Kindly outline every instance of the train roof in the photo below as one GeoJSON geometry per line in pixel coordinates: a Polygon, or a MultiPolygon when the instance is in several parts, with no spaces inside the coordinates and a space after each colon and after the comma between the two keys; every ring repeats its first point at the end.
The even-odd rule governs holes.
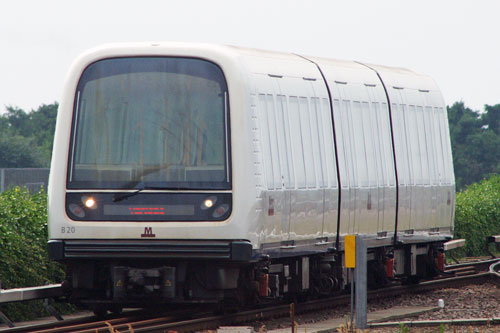
{"type": "Polygon", "coordinates": [[[138,43],[120,43],[106,44],[92,49],[83,54],[78,60],[82,61],[99,58],[122,56],[134,56],[145,55],[158,56],[166,54],[173,55],[198,54],[200,58],[207,58],[213,60],[225,58],[235,58],[252,73],[281,76],[302,77],[321,79],[323,73],[328,81],[333,78],[337,81],[370,84],[380,83],[376,73],[381,77],[386,87],[404,88],[418,90],[439,91],[435,81],[427,75],[421,74],[408,69],[343,60],[303,55],[292,53],[264,50],[228,45],[201,43],[171,42],[140,42],[138,43]],[[317,66],[322,70],[319,72],[317,66]]]}

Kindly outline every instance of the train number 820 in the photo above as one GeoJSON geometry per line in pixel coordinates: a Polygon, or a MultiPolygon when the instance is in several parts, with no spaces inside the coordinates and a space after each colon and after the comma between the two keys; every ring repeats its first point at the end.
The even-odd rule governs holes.
{"type": "Polygon", "coordinates": [[[75,227],[61,227],[61,233],[65,233],[67,234],[71,233],[75,233],[75,227]]]}

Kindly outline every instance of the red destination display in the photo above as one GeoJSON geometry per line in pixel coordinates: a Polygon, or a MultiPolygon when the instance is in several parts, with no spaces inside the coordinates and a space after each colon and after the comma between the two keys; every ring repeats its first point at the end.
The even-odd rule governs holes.
{"type": "Polygon", "coordinates": [[[117,216],[134,215],[160,216],[163,215],[176,216],[178,215],[191,216],[195,214],[195,210],[193,205],[130,205],[108,204],[103,206],[104,212],[103,210],[104,215],[113,215],[117,216]]]}
{"type": "Polygon", "coordinates": [[[133,215],[165,215],[165,209],[162,207],[129,207],[130,214],[133,215]]]}

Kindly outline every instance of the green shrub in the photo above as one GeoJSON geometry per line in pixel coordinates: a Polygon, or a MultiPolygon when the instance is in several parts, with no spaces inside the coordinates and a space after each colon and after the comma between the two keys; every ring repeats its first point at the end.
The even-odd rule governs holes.
{"type": "Polygon", "coordinates": [[[466,239],[466,245],[462,250],[461,255],[472,256],[477,256],[486,254],[485,247],[485,241],[487,236],[496,235],[500,235],[500,175],[494,175],[487,179],[469,186],[464,191],[457,193],[456,200],[455,225],[455,238],[462,238],[466,239]]]}
{"type": "MultiPolygon", "coordinates": [[[[61,282],[64,277],[64,273],[58,264],[49,260],[47,250],[47,194],[43,191],[37,194],[32,195],[24,188],[14,188],[0,194],[0,280],[4,289],[33,286],[61,282]]],[[[27,303],[13,303],[3,306],[2,309],[11,320],[23,320],[35,318],[46,314],[41,300],[27,303]]]]}

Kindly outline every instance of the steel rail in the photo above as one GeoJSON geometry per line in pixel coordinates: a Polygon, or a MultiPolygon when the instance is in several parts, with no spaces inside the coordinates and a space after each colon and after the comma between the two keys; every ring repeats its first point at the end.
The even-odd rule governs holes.
{"type": "MultiPolygon", "coordinates": [[[[0,332],[26,332],[26,331],[43,333],[78,332],[110,332],[110,329],[115,329],[121,332],[151,332],[167,330],[175,330],[180,332],[205,329],[211,329],[224,325],[233,325],[239,323],[279,316],[286,316],[289,312],[289,304],[275,306],[240,312],[233,314],[221,316],[205,316],[199,317],[202,313],[197,313],[197,318],[178,321],[182,315],[186,318],[186,313],[181,313],[177,316],[165,313],[153,314],[140,311],[133,314],[127,312],[126,317],[112,317],[106,320],[99,320],[94,316],[58,322],[47,323],[38,325],[11,328],[0,330],[0,332]]],[[[495,259],[447,266],[446,271],[465,271],[471,273],[467,268],[472,267],[476,270],[482,269],[488,265],[489,270],[485,272],[444,278],[423,282],[413,285],[400,285],[369,291],[368,295],[369,299],[384,297],[393,297],[405,293],[414,293],[428,291],[446,287],[452,287],[475,283],[481,283],[493,279],[497,284],[500,280],[500,259],[495,259]]],[[[349,295],[342,295],[330,298],[319,299],[297,304],[296,312],[301,313],[323,309],[338,305],[348,304],[350,300],[349,295]]]]}
{"type": "MultiPolygon", "coordinates": [[[[240,312],[231,315],[200,318],[185,321],[160,324],[147,327],[135,328],[127,330],[120,330],[121,333],[144,332],[164,332],[170,330],[174,330],[178,332],[185,332],[189,331],[214,329],[220,326],[229,325],[235,325],[255,320],[259,320],[288,315],[291,307],[287,304],[260,309],[240,312]]],[[[489,272],[482,272],[482,273],[423,282],[417,285],[399,286],[395,286],[378,290],[371,291],[367,294],[370,299],[384,297],[392,297],[400,295],[403,293],[412,293],[423,292],[437,289],[454,287],[472,283],[482,283],[489,280],[494,276],[489,272]]],[[[331,298],[315,300],[297,304],[295,308],[297,313],[304,313],[329,308],[336,305],[341,305],[348,304],[350,299],[349,295],[343,295],[331,298]]]]}
{"type": "Polygon", "coordinates": [[[109,332],[109,328],[110,326],[125,324],[132,322],[136,322],[150,320],[156,321],[165,320],[179,320],[187,317],[191,315],[192,311],[186,311],[186,310],[170,312],[167,317],[167,313],[153,313],[142,310],[137,310],[133,311],[129,311],[121,315],[111,315],[104,319],[93,316],[95,315],[61,321],[57,321],[46,323],[14,327],[12,328],[0,329],[0,332],[4,333],[23,332],[53,333],[70,332],[75,332],[79,330],[90,330],[92,332],[109,332]]]}
{"type": "Polygon", "coordinates": [[[497,259],[491,259],[476,261],[467,262],[445,266],[445,271],[462,268],[470,266],[476,267],[479,269],[487,269],[490,265],[495,263],[500,262],[500,258],[495,258],[497,259]]]}

